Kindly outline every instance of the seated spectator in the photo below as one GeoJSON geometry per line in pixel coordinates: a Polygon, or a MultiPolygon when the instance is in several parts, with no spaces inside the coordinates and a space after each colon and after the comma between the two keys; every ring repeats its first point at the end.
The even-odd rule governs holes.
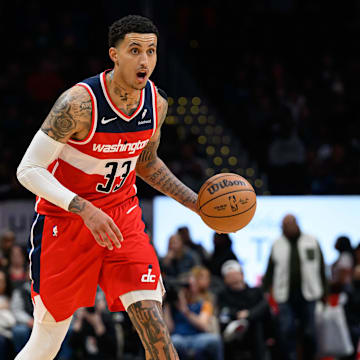
{"type": "Polygon", "coordinates": [[[198,266],[194,266],[191,270],[191,273],[195,280],[197,284],[199,295],[203,300],[207,300],[212,302],[213,304],[215,303],[215,299],[214,295],[210,289],[211,281],[211,275],[209,270],[205,267],[201,265],[196,265],[198,266]]]}
{"type": "Polygon", "coordinates": [[[251,354],[251,359],[258,360],[266,359],[266,347],[264,335],[264,326],[269,314],[269,307],[261,288],[251,288],[245,283],[243,271],[241,265],[235,260],[228,260],[223,265],[221,271],[226,287],[218,296],[218,303],[221,329],[225,342],[225,356],[227,360],[236,359],[240,350],[248,350],[251,354]]]}
{"type": "Polygon", "coordinates": [[[345,236],[341,236],[337,238],[335,245],[335,249],[339,251],[339,255],[337,259],[334,263],[331,268],[332,277],[331,282],[332,291],[339,292],[343,290],[347,286],[351,283],[354,264],[354,252],[349,238],[345,236]]]}
{"type": "Polygon", "coordinates": [[[210,301],[214,309],[214,313],[212,317],[212,332],[220,332],[219,324],[217,314],[218,316],[217,301],[217,288],[216,283],[214,287],[213,278],[209,270],[205,266],[199,265],[191,268],[191,274],[194,278],[196,282],[199,294],[199,298],[203,299],[205,301],[210,301]]]}
{"type": "Polygon", "coordinates": [[[15,323],[15,318],[10,310],[11,286],[8,275],[4,270],[0,268],[0,349],[1,359],[7,360],[9,359],[13,359],[12,338],[12,334],[11,330],[15,323]]]}
{"type": "MultiPolygon", "coordinates": [[[[16,320],[16,325],[12,328],[13,337],[13,341],[16,355],[24,347],[30,336],[34,321],[33,316],[33,306],[31,298],[31,285],[30,281],[26,281],[20,286],[14,290],[12,296],[10,304],[11,309],[14,315],[16,320]]],[[[29,277],[27,272],[28,279],[29,277]]]]}
{"type": "Polygon", "coordinates": [[[166,277],[177,278],[179,275],[187,273],[194,266],[199,264],[200,262],[195,252],[184,245],[182,238],[179,234],[175,234],[170,237],[168,247],[168,251],[166,255],[161,259],[161,263],[162,269],[166,277]]]}
{"type": "Polygon", "coordinates": [[[13,289],[20,287],[24,284],[24,282],[28,280],[27,269],[27,262],[24,249],[19,245],[13,245],[10,251],[10,256],[8,268],[9,277],[12,284],[13,289]]]}
{"type": "Polygon", "coordinates": [[[213,239],[214,249],[209,260],[208,264],[207,264],[212,274],[220,278],[221,278],[221,268],[224,262],[231,259],[238,260],[232,249],[232,240],[228,234],[221,234],[214,232],[213,239]]]}
{"type": "Polygon", "coordinates": [[[209,256],[208,252],[205,249],[201,244],[195,243],[191,237],[189,229],[187,226],[183,226],[178,228],[177,232],[181,237],[185,246],[186,246],[196,252],[202,264],[206,264],[207,261],[209,256]]]}
{"type": "Polygon", "coordinates": [[[179,290],[168,294],[164,306],[164,318],[171,334],[172,340],[180,359],[187,359],[191,358],[198,359],[210,359],[223,360],[223,347],[221,337],[218,333],[214,332],[213,321],[214,308],[212,302],[208,300],[204,300],[200,294],[198,284],[194,276],[191,273],[186,280],[181,284],[179,290]]]}
{"type": "Polygon", "coordinates": [[[115,334],[115,328],[113,319],[111,315],[106,309],[106,305],[103,299],[97,299],[95,306],[88,308],[81,308],[76,311],[73,323],[70,329],[68,342],[73,352],[72,360],[79,360],[83,359],[96,360],[115,360],[117,357],[117,338],[115,334]]]}
{"type": "Polygon", "coordinates": [[[15,243],[16,238],[14,232],[10,230],[4,230],[0,235],[0,259],[1,263],[0,264],[0,268],[1,266],[5,267],[8,266],[10,259],[10,251],[12,247],[15,243]]]}
{"type": "Polygon", "coordinates": [[[347,357],[340,359],[343,360],[356,360],[357,347],[360,339],[360,265],[358,265],[354,268],[352,281],[346,292],[348,296],[348,300],[344,307],[348,325],[352,341],[354,348],[354,353],[347,357]]]}
{"type": "Polygon", "coordinates": [[[354,268],[356,265],[360,265],[360,243],[355,247],[354,252],[354,261],[355,259],[354,268]]]}

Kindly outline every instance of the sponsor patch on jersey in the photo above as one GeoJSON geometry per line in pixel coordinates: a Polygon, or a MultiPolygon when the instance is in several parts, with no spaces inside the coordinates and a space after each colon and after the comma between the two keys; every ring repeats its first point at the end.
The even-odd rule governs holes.
{"type": "Polygon", "coordinates": [[[140,150],[144,148],[147,144],[149,141],[149,139],[143,141],[139,140],[136,142],[131,143],[125,142],[127,143],[122,143],[121,138],[117,144],[98,144],[94,143],[93,146],[93,151],[97,152],[110,153],[128,152],[130,154],[134,154],[136,150],[140,150]]]}
{"type": "Polygon", "coordinates": [[[141,125],[149,124],[153,121],[151,119],[147,119],[143,120],[138,121],[138,123],[136,124],[141,125]]]}

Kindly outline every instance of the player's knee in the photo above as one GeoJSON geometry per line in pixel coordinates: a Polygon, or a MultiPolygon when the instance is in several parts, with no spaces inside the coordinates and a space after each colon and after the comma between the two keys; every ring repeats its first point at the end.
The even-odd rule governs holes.
{"type": "Polygon", "coordinates": [[[34,359],[39,360],[49,360],[54,359],[59,350],[64,339],[67,331],[70,324],[71,318],[70,318],[65,321],[57,323],[52,323],[48,324],[35,321],[34,325],[29,341],[16,358],[16,360],[30,360],[34,359]]]}

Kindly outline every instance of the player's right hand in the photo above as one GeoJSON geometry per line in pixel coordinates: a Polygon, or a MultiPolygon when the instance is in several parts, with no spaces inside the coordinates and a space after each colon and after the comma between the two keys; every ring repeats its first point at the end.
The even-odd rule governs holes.
{"type": "Polygon", "coordinates": [[[84,223],[90,231],[99,245],[103,247],[107,247],[109,250],[113,250],[113,245],[118,248],[120,248],[123,237],[118,227],[112,218],[100,209],[95,206],[89,201],[84,199],[79,196],[75,196],[71,202],[69,206],[69,211],[77,214],[82,217],[84,223]]]}
{"type": "Polygon", "coordinates": [[[100,209],[92,205],[88,211],[84,211],[84,214],[79,213],[83,220],[85,224],[91,232],[95,239],[98,244],[103,247],[107,247],[109,250],[113,250],[113,244],[117,248],[121,248],[121,242],[123,241],[123,237],[119,229],[112,218],[100,209]]]}

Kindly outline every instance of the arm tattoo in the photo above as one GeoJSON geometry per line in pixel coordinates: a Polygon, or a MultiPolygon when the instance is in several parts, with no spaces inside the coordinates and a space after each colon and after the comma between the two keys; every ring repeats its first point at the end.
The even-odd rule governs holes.
{"type": "Polygon", "coordinates": [[[65,137],[69,133],[76,129],[76,123],[73,117],[70,112],[69,96],[65,93],[60,96],[60,97],[55,103],[44,123],[41,128],[44,132],[55,140],[59,140],[65,137]]]}
{"type": "MultiPolygon", "coordinates": [[[[167,112],[168,106],[168,102],[163,99],[164,100],[160,102],[158,106],[158,111],[160,119],[158,126],[156,137],[155,141],[150,141],[141,153],[138,159],[138,163],[147,163],[153,161],[157,156],[157,150],[159,146],[160,142],[160,131],[161,127],[165,120],[167,112]]],[[[148,164],[146,164],[146,167],[148,167],[148,164]]]]}
{"type": "Polygon", "coordinates": [[[90,130],[91,124],[91,117],[92,107],[91,100],[88,94],[83,92],[85,90],[77,86],[70,89],[62,94],[55,103],[46,119],[41,127],[42,131],[57,141],[66,140],[76,133],[82,130],[90,130]]]}
{"type": "Polygon", "coordinates": [[[158,141],[150,141],[141,153],[138,159],[138,163],[147,163],[150,161],[154,160],[154,159],[156,156],[157,149],[159,145],[160,141],[160,139],[156,140],[158,141]]]}
{"type": "Polygon", "coordinates": [[[86,203],[83,199],[78,196],[75,196],[70,203],[68,209],[70,212],[78,214],[79,213],[85,209],[86,203]]]}
{"type": "Polygon", "coordinates": [[[156,360],[163,359],[179,359],[171,340],[170,336],[162,315],[160,304],[154,301],[148,301],[144,300],[131,304],[127,311],[130,318],[134,326],[138,333],[146,352],[146,359],[156,360]]]}
{"type": "Polygon", "coordinates": [[[158,108],[160,116],[160,122],[156,137],[153,141],[150,141],[139,156],[136,169],[139,176],[150,185],[161,192],[173,198],[185,206],[195,209],[196,206],[197,196],[194,192],[180,181],[157,156],[157,151],[160,141],[160,130],[161,126],[165,120],[168,106],[168,102],[163,99],[158,108]]]}
{"type": "Polygon", "coordinates": [[[197,195],[189,188],[185,185],[178,179],[176,177],[160,159],[158,161],[154,160],[147,165],[148,167],[152,168],[152,172],[143,179],[149,184],[156,189],[180,202],[182,204],[186,206],[191,205],[195,205],[197,200],[197,195]]]}

